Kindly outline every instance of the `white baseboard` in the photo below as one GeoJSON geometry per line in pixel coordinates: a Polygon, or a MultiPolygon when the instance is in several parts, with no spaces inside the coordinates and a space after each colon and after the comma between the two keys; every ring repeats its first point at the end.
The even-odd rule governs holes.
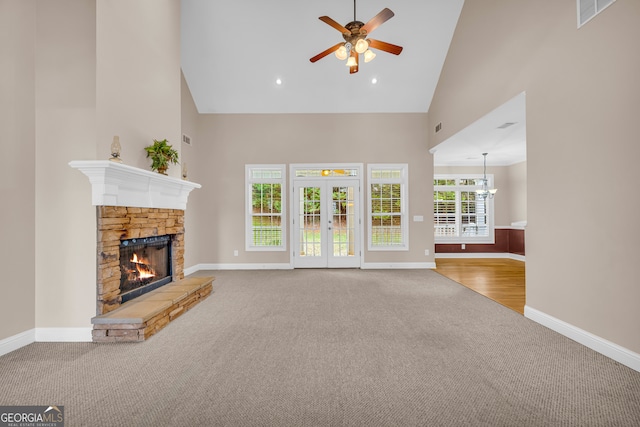
{"type": "Polygon", "coordinates": [[[504,258],[516,260],[525,262],[526,260],[525,256],[515,254],[511,253],[436,253],[435,256],[436,259],[441,258],[504,258]]]}
{"type": "Polygon", "coordinates": [[[36,328],[35,337],[36,342],[92,342],[92,327],[76,327],[74,328],[36,328]]]}
{"type": "Polygon", "coordinates": [[[1,340],[0,341],[0,356],[4,355],[25,346],[30,344],[36,341],[36,329],[31,329],[1,340]]]}
{"type": "MultiPolygon", "coordinates": [[[[248,263],[243,263],[215,264],[211,263],[209,264],[200,264],[184,269],[185,276],[187,276],[201,270],[289,270],[294,268],[291,264],[279,263],[268,263],[264,264],[248,263]]],[[[398,263],[363,263],[360,269],[436,269],[436,262],[410,263],[400,262],[398,263]]]]}
{"type": "Polygon", "coordinates": [[[92,342],[92,327],[84,328],[37,328],[26,331],[7,338],[0,341],[0,356],[9,353],[27,345],[37,342],[92,342]]]}
{"type": "Polygon", "coordinates": [[[185,276],[201,270],[288,270],[293,269],[292,265],[287,263],[203,263],[205,264],[200,264],[184,269],[185,276]]]}
{"type": "Polygon", "coordinates": [[[396,263],[390,262],[392,263],[363,263],[361,267],[363,269],[435,269],[436,267],[435,262],[426,262],[418,263],[400,262],[396,263]]]}
{"type": "Polygon", "coordinates": [[[640,354],[634,352],[563,321],[525,305],[524,316],[575,341],[630,368],[640,372],[640,354]]]}
{"type": "Polygon", "coordinates": [[[184,268],[184,275],[187,276],[188,276],[200,270],[201,269],[198,264],[187,268],[184,268]]]}

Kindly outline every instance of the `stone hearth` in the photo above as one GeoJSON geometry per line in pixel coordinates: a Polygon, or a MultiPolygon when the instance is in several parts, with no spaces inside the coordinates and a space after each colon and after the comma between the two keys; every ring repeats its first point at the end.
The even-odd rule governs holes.
{"type": "Polygon", "coordinates": [[[136,342],[146,340],[211,294],[214,277],[190,277],[170,283],[124,304],[119,308],[101,316],[97,316],[92,319],[94,326],[92,336],[94,342],[136,342]]]}

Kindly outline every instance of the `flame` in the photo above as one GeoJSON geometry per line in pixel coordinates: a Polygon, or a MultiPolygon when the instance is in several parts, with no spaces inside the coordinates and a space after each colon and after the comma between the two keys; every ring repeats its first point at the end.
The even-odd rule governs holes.
{"type": "Polygon", "coordinates": [[[155,274],[152,269],[149,268],[144,266],[138,265],[136,267],[139,273],[139,279],[144,279],[148,278],[155,277],[155,274]]]}
{"type": "Polygon", "coordinates": [[[132,259],[129,261],[136,264],[136,269],[138,273],[137,275],[137,279],[140,280],[156,277],[155,271],[151,267],[147,265],[148,261],[143,258],[138,259],[137,253],[134,253],[132,259]]]}

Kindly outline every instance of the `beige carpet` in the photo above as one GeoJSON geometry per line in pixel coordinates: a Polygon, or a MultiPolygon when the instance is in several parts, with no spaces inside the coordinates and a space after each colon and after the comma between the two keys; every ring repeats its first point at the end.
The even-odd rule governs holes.
{"type": "Polygon", "coordinates": [[[290,271],[240,271],[200,272],[217,276],[213,295],[143,344],[35,343],[0,358],[0,405],[64,405],[68,426],[558,426],[640,426],[640,374],[526,319],[520,315],[432,271],[326,270],[298,270],[290,271]]]}

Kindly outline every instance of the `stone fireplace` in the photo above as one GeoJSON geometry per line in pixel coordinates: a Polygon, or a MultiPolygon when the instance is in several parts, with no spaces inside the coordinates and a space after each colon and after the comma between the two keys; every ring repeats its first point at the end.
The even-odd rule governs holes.
{"type": "Polygon", "coordinates": [[[174,280],[182,279],[184,275],[184,210],[174,209],[106,206],[97,206],[97,300],[96,313],[100,315],[115,310],[123,303],[174,280]],[[164,258],[168,265],[158,266],[160,256],[164,258]],[[152,273],[155,277],[144,277],[152,273]],[[151,268],[154,272],[144,271],[151,268]],[[164,272],[156,271],[164,268],[164,272]],[[136,261],[132,261],[135,254],[136,261]]]}
{"type": "MultiPolygon", "coordinates": [[[[69,165],[85,174],[89,178],[92,188],[92,204],[96,206],[97,220],[97,251],[96,314],[102,315],[116,310],[125,302],[172,281],[184,278],[184,213],[186,209],[188,195],[193,189],[200,188],[200,184],[178,179],[115,162],[99,161],[71,161],[69,165]],[[163,257],[169,256],[161,274],[163,278],[158,281],[142,277],[142,273],[130,271],[136,262],[140,265],[158,261],[156,253],[160,243],[168,243],[163,257]],[[121,260],[121,248],[139,244],[138,257],[148,256],[145,262],[133,261],[125,248],[126,259],[121,260]]],[[[159,275],[158,271],[148,274],[159,275]]]]}

